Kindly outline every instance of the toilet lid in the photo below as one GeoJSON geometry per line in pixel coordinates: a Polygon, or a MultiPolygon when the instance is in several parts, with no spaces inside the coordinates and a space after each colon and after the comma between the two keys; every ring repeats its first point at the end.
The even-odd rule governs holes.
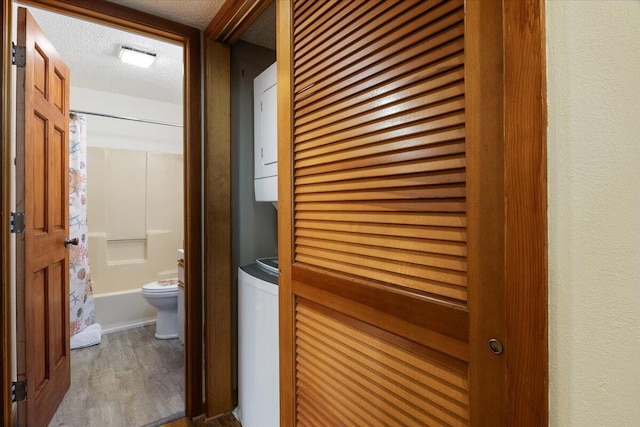
{"type": "Polygon", "coordinates": [[[160,293],[177,291],[178,287],[179,280],[176,278],[172,278],[170,279],[164,279],[146,284],[142,287],[143,291],[148,292],[160,293]]]}

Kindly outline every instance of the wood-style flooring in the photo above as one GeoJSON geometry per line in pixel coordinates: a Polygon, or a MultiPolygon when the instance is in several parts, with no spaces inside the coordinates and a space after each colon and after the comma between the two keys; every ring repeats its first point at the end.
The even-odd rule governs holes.
{"type": "Polygon", "coordinates": [[[182,418],[169,423],[163,425],[162,427],[242,427],[239,421],[231,414],[228,414],[221,417],[206,422],[202,420],[192,422],[185,418],[182,418]]]}
{"type": "Polygon", "coordinates": [[[148,425],[171,416],[184,412],[184,348],[178,339],[166,340],[154,339],[155,325],[148,326],[104,335],[100,345],[71,351],[71,386],[49,426],[90,427],[135,427],[148,425]]]}

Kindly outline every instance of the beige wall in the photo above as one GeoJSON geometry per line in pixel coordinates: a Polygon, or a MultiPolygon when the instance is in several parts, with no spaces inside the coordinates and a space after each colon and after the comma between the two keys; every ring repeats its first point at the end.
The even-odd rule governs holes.
{"type": "MultiPolygon", "coordinates": [[[[140,288],[145,283],[177,275],[177,249],[183,246],[183,143],[182,128],[156,125],[87,115],[88,175],[88,200],[89,256],[94,294],[102,294],[140,288]]],[[[182,105],[174,104],[71,86],[71,109],[181,124],[182,120],[182,105]]]]}
{"type": "Polygon", "coordinates": [[[549,238],[549,289],[550,425],[566,427],[611,426],[639,426],[640,420],[640,2],[633,0],[609,1],[551,1],[546,2],[549,124],[548,140],[549,238]]]}
{"type": "Polygon", "coordinates": [[[87,186],[90,266],[94,293],[99,294],[140,288],[143,284],[163,278],[177,277],[177,249],[183,247],[183,202],[182,155],[96,147],[88,147],[88,182],[87,186]]]}

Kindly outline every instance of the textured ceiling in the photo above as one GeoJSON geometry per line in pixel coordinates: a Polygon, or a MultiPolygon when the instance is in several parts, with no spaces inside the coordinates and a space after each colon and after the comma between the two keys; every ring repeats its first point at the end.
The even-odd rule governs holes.
{"type": "Polygon", "coordinates": [[[204,31],[224,2],[224,0],[109,0],[109,1],[158,16],[198,28],[204,31]]]}
{"type": "MultiPolygon", "coordinates": [[[[112,2],[169,19],[204,30],[205,30],[215,15],[222,6],[226,0],[109,0],[112,2]]],[[[240,39],[254,44],[275,50],[275,0],[271,5],[245,32],[240,39]]]]}
{"type": "Polygon", "coordinates": [[[29,10],[71,70],[71,85],[86,88],[173,103],[182,103],[182,86],[183,72],[182,47],[108,27],[30,7],[29,10]],[[122,44],[158,54],[155,62],[147,69],[123,63],[118,57],[119,49],[122,44]]]}
{"type": "MultiPolygon", "coordinates": [[[[75,86],[174,103],[182,103],[182,84],[183,78],[182,47],[82,20],[53,13],[29,6],[28,8],[71,70],[71,84],[75,86]],[[137,67],[122,63],[118,57],[119,48],[122,44],[157,53],[156,61],[147,69],[137,67]]],[[[113,0],[113,2],[202,29],[206,28],[225,0],[113,0]]],[[[275,50],[275,1],[253,24],[242,36],[242,40],[275,50]]]]}
{"type": "Polygon", "coordinates": [[[262,14],[243,34],[240,38],[245,41],[274,50],[276,47],[276,33],[275,29],[276,13],[276,4],[274,1],[262,14]]]}

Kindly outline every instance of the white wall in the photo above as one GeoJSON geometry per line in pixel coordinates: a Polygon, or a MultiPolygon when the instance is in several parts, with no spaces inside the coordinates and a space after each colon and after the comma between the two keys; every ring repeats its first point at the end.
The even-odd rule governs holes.
{"type": "MultiPolygon", "coordinates": [[[[171,127],[92,116],[87,115],[87,128],[90,133],[87,144],[93,147],[120,148],[134,150],[173,153],[182,153],[183,147],[183,129],[178,127],[171,127]]],[[[182,125],[183,113],[181,105],[163,102],[71,86],[70,93],[70,110],[76,110],[159,121],[182,125]]]]}
{"type": "Polygon", "coordinates": [[[550,1],[546,2],[549,125],[548,134],[549,245],[549,288],[550,426],[640,426],[640,2],[633,0],[611,1],[550,1]]]}

